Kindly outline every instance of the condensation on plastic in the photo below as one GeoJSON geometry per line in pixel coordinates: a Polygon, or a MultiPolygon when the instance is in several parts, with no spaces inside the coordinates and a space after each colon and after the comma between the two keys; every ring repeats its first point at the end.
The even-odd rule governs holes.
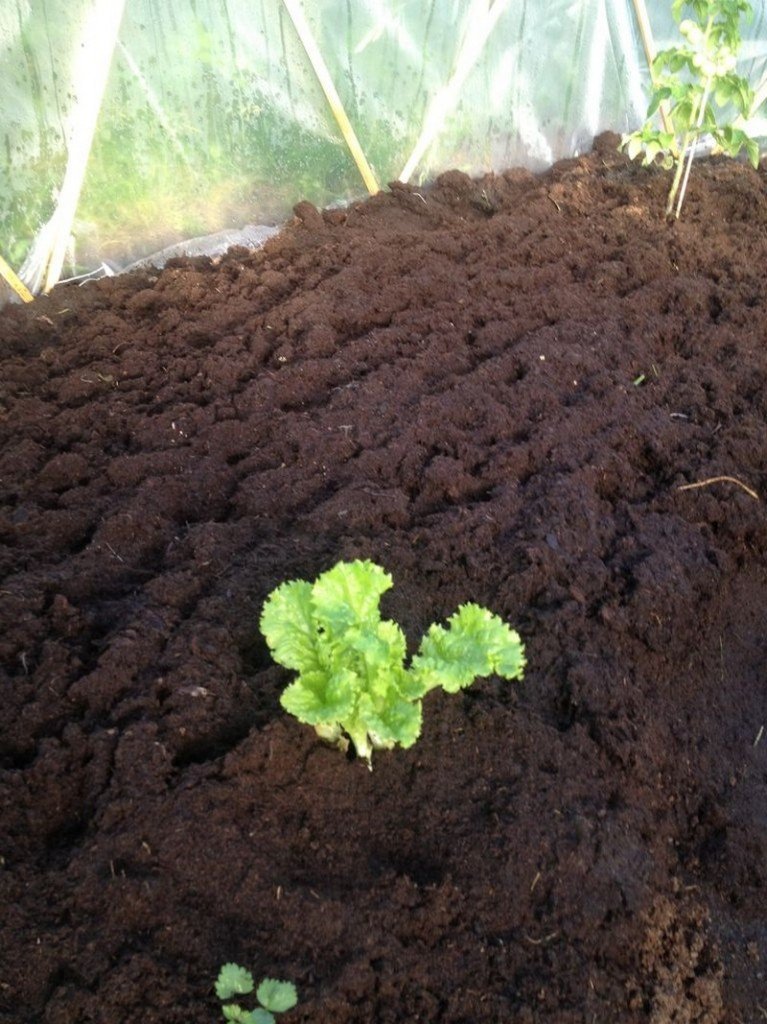
{"type": "MultiPolygon", "coordinates": [[[[301,198],[326,206],[359,197],[365,190],[286,10],[278,0],[128,0],[73,230],[67,272],[74,274],[108,261],[122,267],[181,239],[256,223],[279,224],[301,198]]],[[[503,9],[482,47],[476,35],[493,4],[488,0],[303,0],[303,9],[363,149],[382,187],[399,176],[424,129],[433,137],[412,175],[420,183],[453,166],[472,174],[519,165],[538,171],[560,157],[580,153],[604,129],[627,131],[643,120],[647,99],[647,68],[630,0],[495,0],[503,9]]],[[[89,88],[81,41],[94,0],[1,0],[0,5],[0,252],[19,267],[38,231],[54,210],[81,95],[89,88]]],[[[760,0],[752,24],[745,26],[741,72],[757,83],[767,68],[767,0],[760,0]]],[[[677,37],[667,1],[649,0],[648,9],[659,48],[677,37]]]]}

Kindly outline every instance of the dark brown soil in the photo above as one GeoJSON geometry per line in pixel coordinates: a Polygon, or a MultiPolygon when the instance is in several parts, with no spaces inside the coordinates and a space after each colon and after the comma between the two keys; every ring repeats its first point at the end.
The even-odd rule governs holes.
{"type": "Polygon", "coordinates": [[[297,983],[301,1000],[284,1024],[630,1024],[752,1024],[767,1018],[767,479],[767,177],[730,161],[697,165],[682,222],[662,221],[667,174],[630,165],[604,136],[588,157],[561,163],[539,179],[518,170],[476,182],[451,172],[424,194],[400,187],[342,213],[299,206],[296,222],[258,254],[241,252],[73,288],[0,314],[0,512],[1,804],[0,1020],[5,1024],[203,1024],[220,1018],[211,983],[226,960],[297,983]],[[395,575],[383,608],[416,642],[426,627],[471,599],[511,621],[526,640],[529,668],[522,684],[489,679],[460,695],[428,697],[423,738],[413,749],[376,755],[373,772],[324,745],[278,705],[289,674],[272,664],[257,628],[261,604],[274,585],[357,556],[376,559],[395,575]]]}

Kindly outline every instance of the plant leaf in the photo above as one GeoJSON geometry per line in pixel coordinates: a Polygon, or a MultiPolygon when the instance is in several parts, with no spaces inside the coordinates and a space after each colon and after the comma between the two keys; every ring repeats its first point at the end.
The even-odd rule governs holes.
{"type": "Polygon", "coordinates": [[[295,1006],[298,1000],[296,988],[291,982],[277,980],[269,978],[264,978],[257,989],[256,996],[261,1005],[267,1010],[276,1013],[284,1012],[295,1006]]]}
{"type": "Polygon", "coordinates": [[[249,994],[253,991],[254,981],[251,973],[237,964],[229,962],[223,965],[219,973],[215,986],[215,990],[219,999],[226,1000],[235,995],[249,994]]]}
{"type": "Polygon", "coordinates": [[[714,94],[715,102],[721,107],[726,106],[733,98],[733,88],[731,83],[726,78],[718,86],[714,94]]]}
{"type": "Polygon", "coordinates": [[[509,680],[522,677],[525,665],[523,650],[519,635],[497,616],[477,605],[469,603],[462,606],[448,621],[449,629],[434,624],[425,636],[418,653],[413,660],[413,671],[429,680],[428,690],[439,684],[448,692],[454,692],[469,685],[477,678],[496,673],[509,680]]]}
{"type": "MultiPolygon", "coordinates": [[[[254,1012],[246,1010],[237,1004],[229,1004],[222,1007],[224,1019],[232,1024],[260,1024],[254,1021],[254,1012]]],[[[269,1022],[261,1022],[261,1024],[274,1024],[274,1018],[269,1022]]]]}
{"type": "Polygon", "coordinates": [[[375,746],[380,747],[390,747],[398,744],[405,748],[412,746],[420,736],[422,721],[422,709],[420,700],[413,701],[404,699],[397,694],[395,689],[391,688],[386,700],[377,702],[368,694],[363,694],[360,699],[358,712],[359,720],[363,723],[375,746]]]}
{"type": "Polygon", "coordinates": [[[341,668],[334,672],[321,670],[303,673],[283,691],[280,700],[283,708],[304,723],[314,725],[341,722],[351,714],[354,708],[355,698],[360,686],[359,676],[353,670],[341,668]]]}
{"type": "Polygon", "coordinates": [[[260,620],[260,628],[276,661],[286,667],[304,672],[318,670],[322,668],[316,625],[314,618],[310,584],[302,580],[287,581],[272,592],[265,603],[260,620]]]}
{"type": "Polygon", "coordinates": [[[656,89],[651,99],[647,112],[647,117],[648,119],[654,115],[662,103],[663,102],[671,97],[672,91],[670,87],[665,86],[656,89]]]}
{"type": "Polygon", "coordinates": [[[398,668],[402,667],[406,653],[406,638],[398,625],[390,620],[377,622],[374,629],[364,629],[350,630],[348,634],[348,644],[362,656],[368,681],[373,682],[379,673],[384,672],[388,678],[398,668]]]}
{"type": "Polygon", "coordinates": [[[262,1008],[257,1008],[249,1014],[248,1019],[244,1024],[275,1024],[275,1018],[273,1014],[267,1010],[262,1008]]]}
{"type": "Polygon", "coordinates": [[[349,563],[341,562],[318,577],[311,589],[314,614],[321,625],[334,637],[341,635],[347,628],[362,623],[372,625],[380,620],[379,604],[381,595],[392,586],[392,577],[379,566],[370,561],[357,560],[349,563]]]}

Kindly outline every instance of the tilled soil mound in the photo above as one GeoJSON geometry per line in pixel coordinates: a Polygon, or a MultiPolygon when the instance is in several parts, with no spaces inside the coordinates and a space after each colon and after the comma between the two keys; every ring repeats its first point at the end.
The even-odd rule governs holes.
{"type": "Polygon", "coordinates": [[[696,165],[682,221],[663,222],[667,174],[630,165],[605,135],[589,156],[561,163],[539,178],[518,170],[474,182],[452,171],[425,192],[400,186],[343,212],[298,205],[296,222],[256,254],[239,251],[53,292],[50,297],[0,313],[0,653],[3,665],[0,743],[0,1020],[5,1024],[206,1024],[221,1017],[212,982],[225,961],[297,983],[299,1002],[284,1024],[629,1024],[752,1024],[767,1018],[767,186],[766,173],[721,160],[696,165]],[[277,584],[358,557],[379,561],[396,579],[382,606],[415,645],[426,628],[469,600],[491,607],[521,632],[529,666],[520,684],[488,678],[458,696],[429,695],[421,740],[411,749],[376,754],[373,771],[322,743],[278,704],[291,674],[273,664],[257,628],[262,601],[277,584]]]}

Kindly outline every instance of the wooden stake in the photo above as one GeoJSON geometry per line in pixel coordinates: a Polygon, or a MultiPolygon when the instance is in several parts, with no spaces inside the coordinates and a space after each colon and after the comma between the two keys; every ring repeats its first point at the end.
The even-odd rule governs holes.
{"type": "Polygon", "coordinates": [[[370,194],[374,195],[380,191],[377,180],[369,164],[347,115],[323,57],[315,40],[298,0],[282,0],[310,61],[336,121],[358,169],[370,194]]]}
{"type": "MultiPolygon", "coordinates": [[[[645,0],[633,0],[633,5],[643,47],[648,64],[651,80],[654,85],[653,63],[657,54],[657,50],[648,13],[646,7],[645,0]]],[[[665,132],[673,132],[673,128],[668,111],[668,104],[664,101],[660,106],[659,110],[665,132]]]]}
{"type": "Polygon", "coordinates": [[[0,255],[0,274],[17,295],[25,302],[32,302],[34,297],[17,275],[10,265],[0,255]]]}

